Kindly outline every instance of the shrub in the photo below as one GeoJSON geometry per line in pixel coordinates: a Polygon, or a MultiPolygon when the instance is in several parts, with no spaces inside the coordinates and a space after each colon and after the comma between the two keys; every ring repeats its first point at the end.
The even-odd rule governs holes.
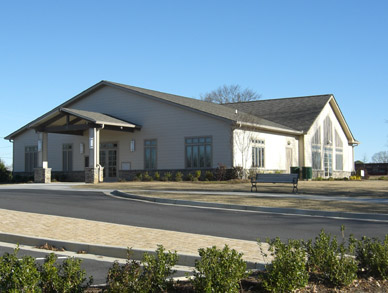
{"type": "Polygon", "coordinates": [[[331,237],[331,235],[324,232],[322,229],[320,233],[315,239],[314,243],[310,240],[305,244],[308,255],[308,267],[311,272],[321,274],[323,278],[331,283],[335,286],[340,286],[349,285],[357,276],[357,261],[347,254],[354,252],[353,245],[346,249],[344,242],[338,244],[336,237],[331,237]]]}
{"type": "MultiPolygon", "coordinates": [[[[306,266],[306,251],[301,241],[297,240],[290,240],[286,243],[284,243],[278,238],[271,240],[272,241],[267,240],[271,254],[274,258],[271,264],[266,265],[267,272],[264,276],[263,284],[265,289],[272,292],[290,292],[296,290],[296,289],[305,287],[308,283],[309,275],[306,266]]],[[[267,256],[262,249],[261,250],[263,255],[267,256]]]]}
{"type": "Polygon", "coordinates": [[[205,179],[206,181],[210,181],[214,180],[214,176],[212,172],[210,171],[206,171],[205,174],[205,179]]]}
{"type": "Polygon", "coordinates": [[[355,243],[356,247],[356,258],[359,262],[359,269],[369,275],[376,278],[381,279],[388,279],[388,236],[387,234],[382,242],[378,239],[374,238],[373,239],[363,236],[360,241],[353,238],[350,239],[351,242],[355,243]]]}
{"type": "Polygon", "coordinates": [[[221,181],[225,180],[226,176],[226,170],[227,170],[225,165],[221,164],[218,164],[218,166],[215,172],[215,176],[217,181],[221,181]]]}
{"type": "Polygon", "coordinates": [[[175,181],[179,182],[182,181],[183,175],[182,173],[178,171],[175,175],[175,181]]]}
{"type": "Polygon", "coordinates": [[[139,263],[133,260],[129,260],[132,252],[128,251],[127,263],[121,266],[118,262],[114,262],[113,266],[109,270],[107,279],[108,291],[111,292],[166,292],[172,284],[172,279],[167,279],[176,272],[171,268],[177,263],[178,257],[176,252],[165,252],[163,246],[159,245],[156,251],[156,256],[145,253],[141,262],[139,263]]]}
{"type": "Polygon", "coordinates": [[[160,181],[160,173],[159,172],[155,172],[154,174],[154,178],[156,181],[160,181]]]}
{"type": "Polygon", "coordinates": [[[146,172],[143,174],[142,181],[147,181],[148,182],[153,180],[153,178],[147,173],[149,172],[146,172]]]}
{"type": "Polygon", "coordinates": [[[158,245],[156,252],[156,256],[145,253],[144,254],[142,262],[144,267],[144,274],[147,284],[149,284],[151,292],[166,292],[171,286],[173,282],[172,278],[168,279],[172,275],[177,272],[171,268],[177,264],[178,258],[177,253],[169,251],[167,253],[162,245],[158,245]]]}
{"type": "Polygon", "coordinates": [[[35,263],[35,259],[30,256],[24,256],[20,259],[16,256],[20,248],[17,247],[12,254],[6,253],[0,258],[0,292],[34,292],[39,291],[40,274],[35,263]]]}
{"type": "Polygon", "coordinates": [[[199,181],[202,174],[201,170],[196,170],[194,173],[194,179],[195,181],[199,181]]]}
{"type": "Polygon", "coordinates": [[[242,253],[237,253],[234,249],[230,249],[226,244],[222,250],[218,249],[214,246],[211,248],[199,249],[199,254],[201,259],[195,262],[195,270],[193,272],[193,278],[191,281],[196,291],[201,292],[238,292],[240,287],[240,282],[246,275],[245,271],[246,269],[246,264],[242,259],[242,253]]]}
{"type": "Polygon", "coordinates": [[[85,270],[81,269],[81,264],[82,260],[73,258],[67,258],[59,267],[59,272],[60,288],[57,292],[83,292],[84,288],[89,286],[94,280],[90,277],[88,281],[85,285],[86,279],[86,274],[85,270]]]}
{"type": "Polygon", "coordinates": [[[193,174],[189,173],[188,173],[185,178],[186,181],[193,181],[194,178],[193,174]]]}
{"type": "Polygon", "coordinates": [[[172,176],[171,172],[165,172],[163,178],[162,176],[162,181],[170,181],[172,180],[172,176]]]}
{"type": "Polygon", "coordinates": [[[92,283],[92,277],[86,283],[86,273],[80,266],[81,260],[72,258],[66,259],[62,265],[56,265],[57,257],[53,254],[48,255],[42,265],[37,265],[34,258],[30,256],[23,256],[20,260],[17,256],[19,248],[17,247],[12,254],[5,253],[0,259],[0,291],[5,292],[83,292],[84,288],[88,286],[92,283]]]}
{"type": "Polygon", "coordinates": [[[120,265],[117,260],[114,262],[112,267],[109,269],[107,277],[107,287],[109,292],[145,292],[143,281],[141,278],[142,271],[141,266],[139,263],[133,260],[130,260],[130,253],[128,253],[126,264],[120,265]]]}
{"type": "Polygon", "coordinates": [[[142,181],[143,177],[142,173],[137,173],[135,177],[132,179],[135,181],[142,181]]]}

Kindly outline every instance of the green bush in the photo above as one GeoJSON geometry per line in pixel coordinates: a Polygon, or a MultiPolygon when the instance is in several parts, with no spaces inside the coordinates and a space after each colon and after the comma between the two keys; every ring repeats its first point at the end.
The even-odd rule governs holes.
{"type": "Polygon", "coordinates": [[[107,279],[107,286],[108,292],[115,292],[119,293],[124,292],[146,292],[145,284],[143,284],[143,280],[141,277],[142,271],[141,266],[138,262],[129,259],[131,258],[128,256],[126,264],[120,265],[117,260],[114,262],[112,267],[109,269],[107,279]]]}
{"type": "Polygon", "coordinates": [[[201,177],[202,173],[201,170],[196,170],[194,173],[194,179],[195,181],[199,181],[201,177]]]}
{"type": "Polygon", "coordinates": [[[172,279],[167,279],[176,272],[171,268],[177,263],[178,257],[176,252],[165,252],[163,246],[159,245],[156,251],[156,256],[146,253],[143,255],[143,259],[140,263],[130,259],[131,253],[129,250],[126,264],[121,265],[116,261],[109,270],[107,279],[108,291],[111,292],[166,292],[172,285],[172,279]]]}
{"type": "Polygon", "coordinates": [[[156,181],[160,181],[160,173],[159,172],[155,172],[154,174],[154,178],[156,181]]]}
{"type": "Polygon", "coordinates": [[[133,181],[142,181],[143,177],[142,173],[138,172],[140,173],[137,173],[135,177],[134,176],[133,181]]]}
{"type": "Polygon", "coordinates": [[[372,239],[364,236],[360,240],[356,240],[351,237],[350,242],[355,243],[356,247],[356,258],[359,263],[359,269],[369,275],[379,279],[388,279],[388,234],[383,241],[375,238],[372,239]]]}
{"type": "Polygon", "coordinates": [[[162,178],[162,181],[171,181],[172,179],[172,173],[170,172],[165,172],[162,178]]]}
{"type": "Polygon", "coordinates": [[[146,253],[144,254],[142,262],[144,269],[144,275],[147,283],[150,287],[150,292],[165,292],[172,286],[173,282],[172,278],[168,279],[169,277],[173,275],[176,271],[172,269],[176,264],[178,260],[178,256],[176,252],[167,251],[167,253],[162,245],[158,245],[156,252],[156,256],[146,253]]]}
{"type": "Polygon", "coordinates": [[[193,181],[194,177],[192,173],[188,173],[185,178],[186,181],[193,181]]]}
{"type": "Polygon", "coordinates": [[[148,182],[153,181],[153,178],[147,173],[149,172],[146,172],[143,174],[142,181],[147,181],[148,182]]]}
{"type": "Polygon", "coordinates": [[[336,286],[345,286],[350,284],[357,276],[357,261],[349,255],[355,251],[353,245],[346,247],[344,243],[339,244],[335,236],[333,237],[322,230],[315,240],[314,244],[311,239],[305,243],[308,256],[308,267],[310,272],[316,273],[322,275],[324,279],[336,286]]]}
{"type": "Polygon", "coordinates": [[[85,288],[92,283],[92,277],[86,283],[86,273],[80,266],[81,260],[72,258],[68,258],[60,265],[56,264],[57,257],[53,254],[48,255],[42,265],[38,265],[33,257],[29,256],[25,256],[20,259],[16,256],[20,248],[17,247],[12,254],[6,253],[0,258],[0,291],[5,292],[83,292],[85,288]]]}
{"type": "Polygon", "coordinates": [[[214,246],[211,248],[199,249],[199,254],[201,259],[195,262],[195,269],[193,272],[193,278],[191,281],[194,287],[197,292],[239,292],[240,282],[246,275],[246,264],[242,258],[242,254],[233,249],[230,249],[226,244],[222,250],[218,249],[214,246]]]}
{"type": "Polygon", "coordinates": [[[210,171],[206,171],[205,174],[205,180],[208,181],[212,181],[214,180],[214,176],[212,172],[210,171]]]}
{"type": "Polygon", "coordinates": [[[182,181],[183,175],[182,173],[178,171],[175,175],[175,181],[179,182],[182,181]]]}
{"type": "Polygon", "coordinates": [[[17,247],[12,254],[6,253],[0,257],[0,292],[33,292],[40,291],[39,283],[40,281],[40,274],[35,263],[35,259],[30,256],[24,256],[20,259],[16,256],[20,248],[17,247]]]}
{"type": "MultiPolygon", "coordinates": [[[[266,266],[267,273],[264,276],[263,284],[265,289],[271,292],[290,292],[304,287],[308,284],[309,274],[306,267],[306,252],[302,242],[298,240],[290,240],[286,243],[284,243],[278,238],[271,240],[272,241],[267,240],[269,246],[269,250],[273,259],[272,263],[266,266]]],[[[267,256],[261,248],[263,256],[267,256]]]]}

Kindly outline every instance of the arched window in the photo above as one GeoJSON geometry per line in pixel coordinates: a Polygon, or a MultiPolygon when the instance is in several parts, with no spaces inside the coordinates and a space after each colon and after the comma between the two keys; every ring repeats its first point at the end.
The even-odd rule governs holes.
{"type": "Polygon", "coordinates": [[[318,128],[312,138],[312,169],[319,170],[322,168],[321,165],[321,147],[322,149],[321,142],[321,127],[318,127],[318,128]]]}

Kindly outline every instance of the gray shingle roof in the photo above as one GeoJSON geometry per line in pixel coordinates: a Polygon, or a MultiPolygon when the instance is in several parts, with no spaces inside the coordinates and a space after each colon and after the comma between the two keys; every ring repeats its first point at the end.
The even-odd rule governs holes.
{"type": "Polygon", "coordinates": [[[268,120],[291,128],[297,130],[307,132],[324,107],[332,96],[330,93],[326,95],[308,96],[304,97],[286,98],[278,99],[262,100],[247,102],[226,104],[227,106],[268,120]]]}
{"type": "Polygon", "coordinates": [[[134,124],[108,115],[96,112],[86,111],[82,110],[65,108],[61,108],[60,112],[64,112],[86,120],[97,124],[100,124],[123,127],[135,128],[140,126],[138,126],[134,124]]]}
{"type": "Polygon", "coordinates": [[[278,128],[286,130],[294,130],[285,125],[281,125],[274,121],[271,121],[258,116],[245,113],[241,110],[236,116],[235,109],[227,106],[204,101],[171,94],[161,92],[137,87],[127,85],[108,81],[103,81],[106,83],[115,85],[122,88],[149,96],[153,97],[178,105],[182,106],[215,116],[219,117],[236,122],[236,121],[240,121],[244,122],[257,124],[261,126],[267,127],[278,128]]]}

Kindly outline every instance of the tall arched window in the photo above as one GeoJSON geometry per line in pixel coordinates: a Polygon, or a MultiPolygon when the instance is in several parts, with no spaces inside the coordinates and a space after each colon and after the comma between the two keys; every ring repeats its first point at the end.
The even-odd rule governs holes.
{"type": "Polygon", "coordinates": [[[321,147],[322,149],[321,142],[321,127],[318,127],[318,128],[312,138],[312,169],[316,170],[320,170],[322,169],[321,164],[321,147]]]}
{"type": "Polygon", "coordinates": [[[343,143],[337,131],[335,131],[335,143],[336,161],[336,170],[341,171],[343,170],[343,143]]]}

